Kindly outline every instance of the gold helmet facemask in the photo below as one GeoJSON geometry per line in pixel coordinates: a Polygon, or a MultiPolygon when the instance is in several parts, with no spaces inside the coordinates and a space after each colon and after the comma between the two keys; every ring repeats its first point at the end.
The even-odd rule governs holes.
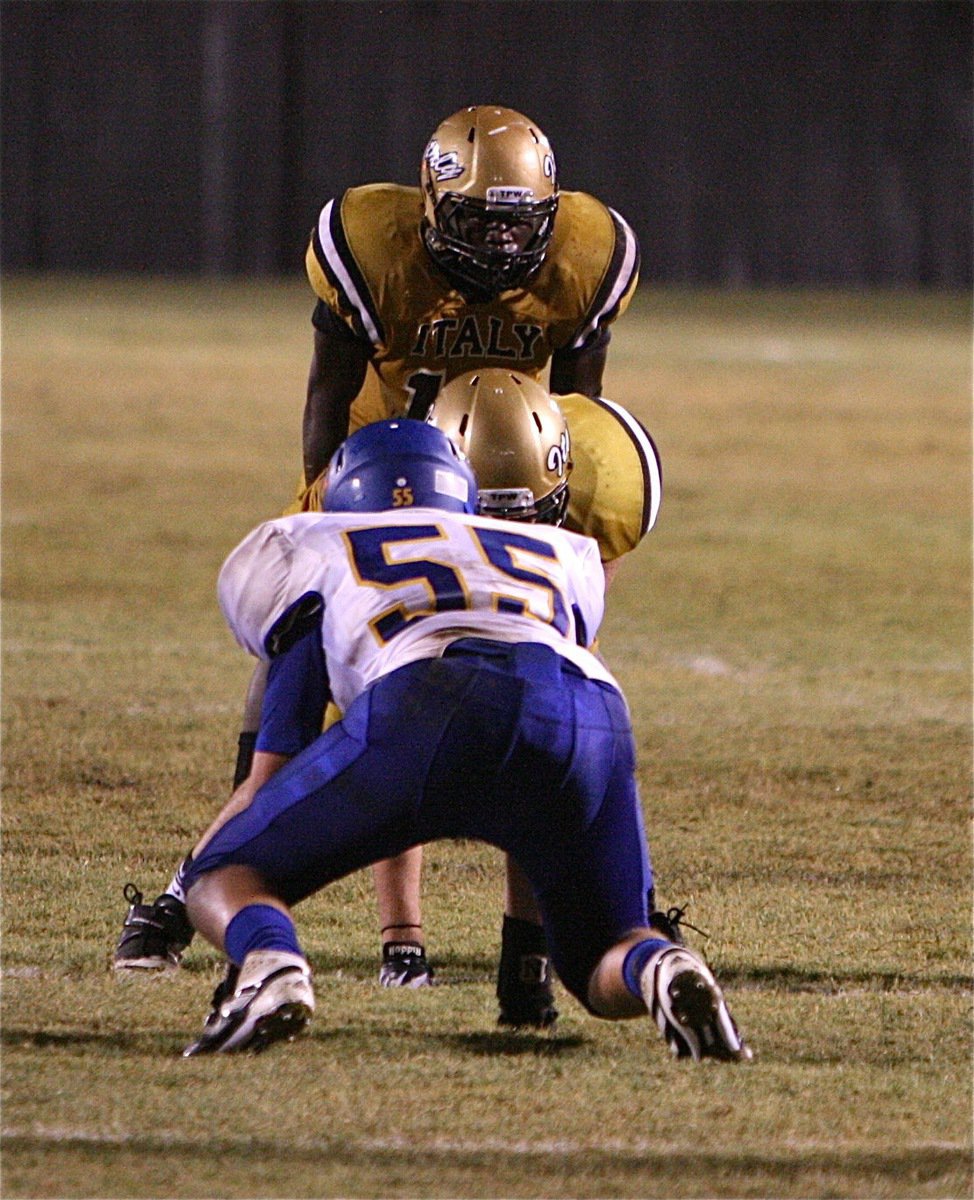
{"type": "Polygon", "coordinates": [[[515,371],[492,368],[467,373],[452,380],[439,392],[427,420],[447,434],[469,460],[478,481],[479,514],[560,526],[567,512],[569,475],[572,468],[568,427],[559,405],[539,383],[515,371]]]}
{"type": "Polygon", "coordinates": [[[491,296],[524,285],[542,265],[551,238],[559,198],[554,157],[546,136],[529,119],[511,109],[488,106],[472,106],[446,119],[434,132],[424,152],[420,175],[424,210],[422,235],[429,254],[452,280],[491,296]]]}

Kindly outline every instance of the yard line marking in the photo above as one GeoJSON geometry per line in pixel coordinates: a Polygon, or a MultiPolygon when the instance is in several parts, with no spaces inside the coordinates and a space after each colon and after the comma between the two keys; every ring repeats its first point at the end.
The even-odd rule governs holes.
{"type": "MultiPolygon", "coordinates": [[[[373,1152],[460,1154],[502,1153],[506,1155],[557,1157],[580,1154],[607,1153],[641,1154],[652,1156],[690,1154],[700,1150],[696,1143],[617,1138],[590,1142],[561,1139],[538,1141],[513,1141],[488,1137],[477,1141],[437,1137],[419,1142],[414,1136],[402,1136],[350,1138],[344,1137],[281,1140],[279,1144],[282,1152],[313,1148],[373,1152]]],[[[213,1143],[223,1146],[253,1147],[253,1136],[193,1137],[171,1131],[154,1131],[149,1137],[139,1132],[76,1129],[57,1126],[36,1125],[32,1127],[0,1127],[0,1137],[10,1140],[29,1139],[53,1143],[74,1142],[123,1146],[129,1143],[143,1146],[147,1140],[168,1146],[201,1147],[213,1143]]],[[[838,1150],[857,1150],[863,1153],[883,1153],[883,1146],[871,1147],[858,1142],[806,1141],[787,1139],[777,1147],[777,1151],[798,1154],[832,1153],[838,1150]]],[[[900,1145],[900,1153],[915,1154],[934,1152],[966,1152],[971,1148],[964,1141],[931,1141],[900,1145]]]]}

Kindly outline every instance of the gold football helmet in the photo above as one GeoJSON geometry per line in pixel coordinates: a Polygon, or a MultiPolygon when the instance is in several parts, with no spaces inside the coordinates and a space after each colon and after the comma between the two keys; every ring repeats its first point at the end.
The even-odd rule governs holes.
{"type": "Polygon", "coordinates": [[[568,479],[571,469],[569,429],[559,405],[539,383],[517,372],[491,367],[461,375],[445,385],[436,398],[427,420],[445,433],[468,458],[478,480],[479,512],[483,515],[555,525],[563,524],[568,505],[568,479]]]}
{"type": "Polygon", "coordinates": [[[491,296],[508,289],[523,286],[540,267],[552,235],[558,200],[555,160],[549,143],[542,131],[527,118],[511,109],[491,106],[473,106],[456,113],[438,126],[426,147],[420,169],[424,211],[422,237],[432,257],[451,279],[491,296]]]}

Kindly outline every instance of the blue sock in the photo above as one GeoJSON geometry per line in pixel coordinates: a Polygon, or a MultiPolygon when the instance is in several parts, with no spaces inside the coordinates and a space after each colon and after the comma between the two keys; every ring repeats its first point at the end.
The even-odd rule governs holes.
{"type": "Polygon", "coordinates": [[[659,938],[650,938],[634,945],[628,952],[623,962],[622,973],[625,984],[632,994],[642,1000],[642,992],[640,986],[640,979],[643,971],[650,958],[659,951],[671,947],[675,943],[659,938]]]}
{"type": "Polygon", "coordinates": [[[298,942],[294,925],[290,918],[280,910],[269,905],[251,904],[240,910],[229,923],[225,932],[225,950],[232,962],[239,966],[248,953],[255,950],[280,950],[302,955],[302,951],[298,942]]]}

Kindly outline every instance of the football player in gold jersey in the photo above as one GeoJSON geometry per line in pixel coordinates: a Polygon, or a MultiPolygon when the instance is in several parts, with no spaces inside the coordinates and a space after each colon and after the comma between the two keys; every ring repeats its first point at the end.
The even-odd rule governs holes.
{"type": "Polygon", "coordinates": [[[589,194],[559,190],[554,156],[546,137],[531,120],[509,109],[472,106],[439,125],[423,154],[419,189],[388,184],[356,186],[323,207],[306,255],[308,278],[319,301],[313,314],[314,344],[303,429],[305,484],[312,484],[347,433],[372,420],[403,415],[424,417],[442,384],[474,367],[514,368],[537,380],[549,365],[552,392],[600,395],[611,323],[626,309],[638,281],[638,241],[624,219],[589,194]]]}
{"type": "MultiPolygon", "coordinates": [[[[336,447],[349,433],[371,421],[398,415],[425,417],[443,384],[474,367],[515,368],[536,381],[548,367],[552,392],[599,396],[612,322],[626,309],[638,281],[638,240],[622,217],[589,194],[560,190],[554,154],[546,136],[530,118],[506,108],[475,105],[440,123],[422,156],[419,189],[384,183],[352,188],[323,207],[306,254],[307,275],[318,300],[313,316],[314,344],[303,425],[304,490],[295,507],[314,507],[315,483],[336,447]]],[[[381,922],[386,939],[381,977],[385,983],[417,986],[429,981],[419,925],[419,850],[399,861],[374,868],[381,922]]],[[[538,957],[534,905],[515,903],[518,911],[508,911],[502,938],[509,961],[538,957]]],[[[526,996],[523,1004],[502,1005],[501,1020],[544,1026],[553,1008],[526,996]]],[[[249,724],[260,714],[254,705],[249,724]]]]}
{"type": "MultiPolygon", "coordinates": [[[[400,415],[424,418],[443,384],[474,367],[516,368],[534,380],[549,366],[552,392],[599,396],[612,322],[626,309],[638,280],[638,240],[624,220],[592,195],[559,190],[555,157],[546,136],[531,119],[509,109],[479,105],[464,109],[440,124],[426,145],[421,164],[419,189],[382,183],[352,188],[323,207],[306,254],[307,275],[318,300],[313,316],[314,344],[303,425],[304,483],[311,491],[337,445],[352,431],[373,420],[400,415]]],[[[419,923],[419,850],[374,870],[385,947],[382,982],[416,986],[428,982],[419,923]]],[[[536,915],[527,901],[508,913],[501,942],[519,942],[506,958],[537,960],[536,915]]],[[[553,1006],[527,998],[523,1004],[502,1005],[502,1021],[545,1025],[553,1006]]]]}
{"type": "MultiPolygon", "coordinates": [[[[317,507],[318,479],[338,445],[361,424],[391,416],[426,417],[442,384],[475,367],[515,368],[534,380],[547,368],[553,393],[599,397],[612,322],[626,309],[638,281],[638,241],[622,217],[590,195],[559,190],[555,158],[547,138],[534,122],[511,109],[476,105],[452,115],[435,130],[422,156],[419,189],[383,183],[352,188],[323,207],[305,257],[308,277],[318,301],[313,314],[314,343],[303,423],[303,485],[292,511],[317,507]]],[[[419,986],[429,981],[419,921],[419,850],[375,869],[381,926],[388,938],[381,977],[386,984],[419,986]]],[[[502,964],[532,964],[544,951],[532,901],[514,883],[502,936],[502,964]]],[[[501,990],[513,999],[502,1007],[502,1022],[545,1026],[552,1018],[551,992],[511,978],[501,990]]],[[[174,929],[182,915],[178,876],[153,906],[132,902],[131,919],[146,910],[146,936],[156,937],[157,916],[174,929]]],[[[237,782],[249,771],[264,685],[258,672],[251,688],[238,757],[237,782]]],[[[133,924],[128,945],[130,965],[156,961],[138,942],[133,924]]],[[[115,965],[125,965],[121,941],[115,965]]]]}

